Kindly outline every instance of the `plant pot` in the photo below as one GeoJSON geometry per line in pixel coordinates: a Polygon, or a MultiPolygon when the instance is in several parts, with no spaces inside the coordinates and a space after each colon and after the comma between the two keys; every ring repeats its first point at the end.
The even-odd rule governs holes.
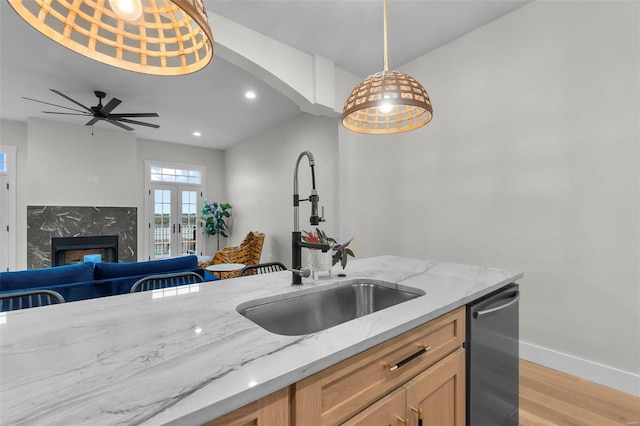
{"type": "Polygon", "coordinates": [[[324,271],[328,272],[329,277],[331,278],[332,260],[332,251],[323,252],[319,250],[312,250],[308,250],[308,267],[310,268],[314,280],[317,280],[319,273],[324,271]]]}

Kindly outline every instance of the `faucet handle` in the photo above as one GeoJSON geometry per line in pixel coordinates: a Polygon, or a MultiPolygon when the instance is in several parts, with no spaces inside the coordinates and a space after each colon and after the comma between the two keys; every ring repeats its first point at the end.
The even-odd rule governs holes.
{"type": "Polygon", "coordinates": [[[300,269],[289,269],[287,270],[297,274],[302,277],[307,278],[311,276],[311,271],[309,268],[305,267],[301,267],[300,269]]]}

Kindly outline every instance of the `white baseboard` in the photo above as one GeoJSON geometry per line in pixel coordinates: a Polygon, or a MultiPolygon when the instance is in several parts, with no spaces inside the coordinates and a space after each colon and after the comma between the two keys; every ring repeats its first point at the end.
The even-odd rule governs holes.
{"type": "Polygon", "coordinates": [[[579,358],[532,344],[524,342],[520,342],[519,348],[520,352],[520,358],[594,382],[609,387],[640,397],[640,375],[618,369],[579,358]]]}

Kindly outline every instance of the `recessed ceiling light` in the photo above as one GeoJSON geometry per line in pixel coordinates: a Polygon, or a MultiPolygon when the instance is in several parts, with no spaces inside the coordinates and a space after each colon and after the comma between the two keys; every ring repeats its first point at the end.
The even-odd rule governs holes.
{"type": "Polygon", "coordinates": [[[201,132],[197,131],[194,131],[193,133],[193,137],[194,136],[198,137],[201,136],[201,132]]]}
{"type": "Polygon", "coordinates": [[[245,93],[245,97],[249,99],[255,99],[256,97],[256,93],[252,91],[248,91],[245,93]]]}

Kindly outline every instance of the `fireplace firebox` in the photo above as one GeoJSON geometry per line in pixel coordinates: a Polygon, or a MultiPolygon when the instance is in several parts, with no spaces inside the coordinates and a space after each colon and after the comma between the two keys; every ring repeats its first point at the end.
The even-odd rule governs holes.
{"type": "Polygon", "coordinates": [[[102,261],[109,262],[118,262],[118,235],[110,236],[93,236],[71,237],[51,237],[52,257],[52,266],[59,266],[78,263],[82,263],[85,255],[100,254],[102,261]]]}

